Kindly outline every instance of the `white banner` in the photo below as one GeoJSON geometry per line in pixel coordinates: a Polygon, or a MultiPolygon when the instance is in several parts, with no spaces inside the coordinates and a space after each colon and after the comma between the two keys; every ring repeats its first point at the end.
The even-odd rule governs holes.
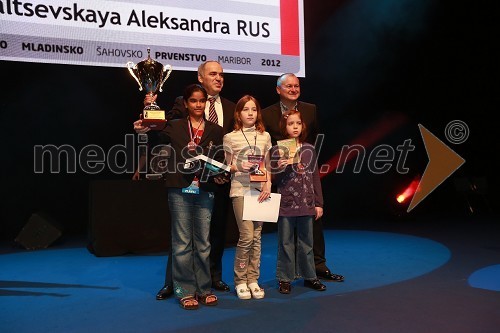
{"type": "Polygon", "coordinates": [[[72,64],[118,67],[124,67],[128,60],[137,63],[147,56],[146,48],[151,48],[151,58],[180,70],[196,70],[200,63],[207,60],[219,60],[227,72],[275,75],[290,71],[304,77],[303,3],[299,0],[240,0],[226,1],[222,0],[166,1],[143,0],[127,1],[99,0],[82,0],[64,1],[60,0],[32,1],[0,0],[0,60],[72,64]]]}

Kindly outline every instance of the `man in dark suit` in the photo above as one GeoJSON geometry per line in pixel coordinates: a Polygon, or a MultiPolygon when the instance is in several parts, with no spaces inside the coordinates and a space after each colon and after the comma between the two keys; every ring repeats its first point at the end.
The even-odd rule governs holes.
{"type": "MultiPolygon", "coordinates": [[[[235,104],[219,95],[224,85],[224,76],[223,69],[219,62],[210,60],[201,64],[198,68],[198,80],[208,93],[208,100],[206,104],[205,114],[205,118],[217,124],[223,128],[223,135],[233,130],[234,124],[234,114],[235,104]],[[212,104],[212,114],[209,110],[212,104]],[[214,110],[216,115],[212,115],[214,110]]],[[[218,187],[218,191],[215,194],[214,205],[211,218],[210,237],[211,248],[210,257],[210,270],[212,282],[212,288],[221,291],[230,291],[229,287],[222,279],[222,259],[225,246],[225,241],[227,216],[227,212],[229,205],[229,196],[230,182],[218,187]]],[[[167,298],[173,294],[172,275],[171,261],[169,257],[167,265],[165,284],[156,295],[156,300],[162,300],[167,298]]],[[[176,98],[173,108],[169,113],[172,118],[180,118],[187,117],[187,113],[183,101],[183,97],[180,96],[176,98]]],[[[150,103],[156,99],[156,95],[150,99],[146,98],[145,103],[150,103]]]]}
{"type": "MultiPolygon", "coordinates": [[[[280,132],[279,125],[283,112],[291,109],[295,109],[299,111],[308,131],[306,142],[314,145],[319,131],[318,126],[317,108],[315,104],[306,103],[298,100],[300,96],[300,83],[298,78],[292,73],[287,73],[280,76],[277,81],[276,90],[280,98],[280,101],[262,110],[262,115],[266,130],[270,133],[273,146],[279,140],[285,139],[280,132]]],[[[332,273],[330,269],[326,266],[325,249],[322,220],[320,219],[313,223],[313,248],[316,272],[318,277],[324,279],[339,282],[344,281],[344,276],[332,273]]]]}

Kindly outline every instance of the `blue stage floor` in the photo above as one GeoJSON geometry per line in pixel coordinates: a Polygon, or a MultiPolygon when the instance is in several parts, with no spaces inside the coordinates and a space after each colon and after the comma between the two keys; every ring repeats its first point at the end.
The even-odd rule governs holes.
{"type": "MultiPolygon", "coordinates": [[[[163,283],[166,258],[164,253],[148,255],[128,255],[117,257],[96,257],[88,251],[84,240],[70,240],[44,250],[29,251],[21,249],[6,251],[0,255],[0,332],[157,332],[198,330],[204,332],[403,332],[471,332],[469,328],[476,327],[475,332],[500,332],[500,253],[480,247],[484,252],[493,251],[487,259],[483,256],[476,265],[472,264],[479,248],[470,252],[458,250],[456,255],[450,238],[452,248],[434,239],[401,233],[359,230],[325,230],[328,264],[334,272],[345,275],[345,283],[328,282],[326,292],[317,292],[302,286],[302,281],[294,282],[291,295],[283,295],[277,292],[275,275],[277,234],[273,233],[264,234],[260,284],[267,292],[263,300],[239,300],[234,293],[218,293],[219,305],[215,307],[202,307],[196,311],[186,311],[180,308],[177,300],[155,301],[155,294],[163,283]],[[467,264],[456,261],[455,255],[462,256],[467,264]]],[[[233,248],[227,248],[224,255],[224,279],[234,289],[232,277],[233,248]]],[[[467,234],[463,234],[463,241],[466,248],[467,234]]]]}

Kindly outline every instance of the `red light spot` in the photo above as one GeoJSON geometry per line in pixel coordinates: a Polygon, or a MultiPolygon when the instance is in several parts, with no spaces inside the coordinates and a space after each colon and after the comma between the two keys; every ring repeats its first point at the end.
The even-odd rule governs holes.
{"type": "Polygon", "coordinates": [[[414,179],[410,184],[403,192],[398,195],[397,194],[396,200],[401,204],[405,202],[405,201],[413,196],[418,186],[419,182],[420,179],[414,179]]]}

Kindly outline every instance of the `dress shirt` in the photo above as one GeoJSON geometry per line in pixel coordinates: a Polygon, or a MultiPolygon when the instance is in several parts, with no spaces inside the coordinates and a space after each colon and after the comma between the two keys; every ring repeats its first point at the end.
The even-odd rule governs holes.
{"type": "MultiPolygon", "coordinates": [[[[211,96],[209,94],[208,98],[214,97],[215,99],[215,110],[217,114],[218,120],[218,125],[222,127],[223,127],[223,110],[220,96],[219,95],[211,96]]],[[[210,103],[208,99],[207,100],[205,110],[205,118],[209,120],[209,115],[210,103]]]]}

